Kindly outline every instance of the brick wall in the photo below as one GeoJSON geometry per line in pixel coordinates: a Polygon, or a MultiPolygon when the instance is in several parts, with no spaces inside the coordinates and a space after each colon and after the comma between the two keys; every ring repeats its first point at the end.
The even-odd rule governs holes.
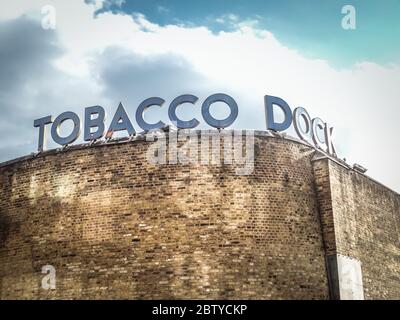
{"type": "Polygon", "coordinates": [[[0,295],[1,299],[22,298],[40,299],[55,298],[78,299],[166,299],[170,298],[249,299],[326,299],[330,297],[325,260],[325,250],[335,251],[336,245],[361,259],[364,266],[372,265],[374,257],[388,261],[382,281],[375,265],[365,271],[367,298],[399,296],[398,261],[399,196],[365,178],[335,166],[332,182],[326,180],[327,167],[322,162],[312,161],[315,149],[290,140],[257,134],[255,140],[255,169],[249,177],[235,174],[236,165],[165,164],[151,166],[145,157],[150,142],[138,141],[82,148],[78,146],[62,152],[50,152],[41,156],[11,163],[0,167],[0,295]],[[329,245],[328,231],[334,219],[345,219],[349,214],[350,224],[357,227],[363,209],[362,224],[369,223],[368,234],[355,236],[364,238],[358,242],[346,232],[334,234],[329,245]],[[56,290],[41,289],[41,268],[48,264],[56,267],[56,290]],[[348,203],[349,210],[341,210],[341,217],[332,217],[340,203],[340,196],[348,203]],[[334,205],[323,200],[327,184],[336,193],[328,193],[334,205]],[[353,203],[361,194],[376,200],[353,203]],[[377,253],[368,258],[367,248],[374,248],[377,253]],[[356,178],[362,180],[359,192],[359,184],[352,184],[356,178]]]}
{"type": "Polygon", "coordinates": [[[366,299],[400,299],[400,199],[399,195],[367,177],[352,170],[346,169],[334,162],[327,159],[316,161],[315,166],[320,174],[319,181],[329,176],[329,187],[320,183],[321,215],[325,219],[327,227],[324,233],[328,243],[334,243],[334,246],[329,246],[328,254],[336,253],[358,259],[361,263],[364,288],[364,295],[366,299]],[[334,236],[331,230],[334,229],[334,236]]]}

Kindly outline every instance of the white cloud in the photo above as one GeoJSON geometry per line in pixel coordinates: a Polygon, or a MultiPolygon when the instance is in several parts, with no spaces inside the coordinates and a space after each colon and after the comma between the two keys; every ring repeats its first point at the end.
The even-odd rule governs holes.
{"type": "MultiPolygon", "coordinates": [[[[102,77],[100,62],[108,48],[120,48],[123,52],[124,63],[131,52],[133,59],[144,56],[147,64],[154,58],[155,65],[161,61],[168,64],[167,56],[174,60],[175,66],[181,59],[190,76],[196,77],[192,84],[201,86],[192,90],[203,98],[217,91],[222,91],[232,95],[239,102],[240,112],[236,127],[264,129],[263,95],[268,94],[279,96],[286,100],[292,107],[304,106],[313,117],[318,116],[328,121],[335,127],[337,150],[351,162],[358,162],[368,168],[370,175],[391,187],[400,190],[400,171],[396,169],[400,159],[400,150],[398,146],[399,128],[397,121],[400,116],[400,91],[397,87],[400,82],[400,65],[382,66],[369,62],[360,63],[350,68],[339,70],[332,68],[326,61],[305,58],[298,52],[284,46],[269,31],[258,29],[256,24],[227,15],[219,18],[235,23],[235,31],[215,34],[205,27],[189,27],[170,25],[162,27],[149,21],[141,14],[134,16],[106,13],[94,17],[94,12],[102,6],[102,1],[96,1],[96,5],[87,5],[80,1],[49,0],[48,1],[13,1],[0,10],[0,20],[13,19],[24,13],[39,20],[42,5],[53,4],[57,11],[57,34],[66,54],[55,61],[55,65],[71,82],[69,96],[74,83],[90,84],[90,92],[97,95],[98,101],[113,101],[119,97],[108,96],[107,83],[102,77]]],[[[168,77],[174,78],[173,71],[167,75],[163,74],[165,81],[152,81],[150,76],[145,84],[155,92],[162,92],[169,96],[163,98],[170,99],[188,88],[189,79],[180,87],[173,80],[174,88],[169,85],[168,77]]],[[[135,91],[135,85],[141,81],[133,72],[131,76],[132,90],[125,94],[134,100],[124,102],[133,107],[144,98],[141,91],[135,91]]],[[[64,91],[59,91],[59,104],[68,109],[70,105],[65,105],[64,91]]],[[[55,81],[54,86],[63,86],[62,81],[55,81]]],[[[113,59],[117,69],[118,60],[113,59]]]]}

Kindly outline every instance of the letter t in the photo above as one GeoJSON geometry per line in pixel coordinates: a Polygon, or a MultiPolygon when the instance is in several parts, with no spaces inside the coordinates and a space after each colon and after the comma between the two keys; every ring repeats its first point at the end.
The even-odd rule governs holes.
{"type": "Polygon", "coordinates": [[[45,126],[48,124],[52,123],[54,119],[53,118],[52,116],[48,116],[38,119],[34,120],[34,127],[39,127],[39,137],[38,148],[38,152],[42,152],[45,150],[46,138],[46,133],[45,126]]]}

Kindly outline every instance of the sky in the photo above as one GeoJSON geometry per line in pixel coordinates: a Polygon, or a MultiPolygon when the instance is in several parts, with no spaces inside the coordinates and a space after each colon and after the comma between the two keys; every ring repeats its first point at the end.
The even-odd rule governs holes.
{"type": "Polygon", "coordinates": [[[332,64],[338,67],[348,67],[357,62],[368,60],[385,64],[400,60],[400,41],[396,41],[400,33],[400,0],[331,0],[327,1],[315,0],[221,0],[188,1],[176,0],[131,0],[124,3],[117,1],[106,6],[97,12],[111,11],[116,13],[121,12],[132,14],[139,12],[145,15],[149,20],[162,26],[173,24],[192,26],[206,26],[214,32],[225,31],[234,31],[238,22],[246,22],[258,28],[265,29],[273,33],[276,38],[285,45],[300,50],[306,57],[327,59],[332,64]],[[343,28],[338,28],[341,17],[340,13],[343,5],[352,4],[356,9],[356,17],[361,21],[354,32],[343,32],[343,28]]]}
{"type": "MultiPolygon", "coordinates": [[[[298,106],[306,108],[312,117],[320,117],[334,127],[335,146],[339,157],[368,168],[367,174],[400,193],[400,150],[398,146],[400,110],[400,0],[327,1],[305,0],[266,1],[220,0],[185,1],[171,0],[131,0],[16,0],[0,2],[0,162],[37,151],[38,130],[33,127],[33,120],[49,115],[56,116],[65,111],[74,111],[82,117],[86,106],[101,105],[106,109],[109,119],[122,101],[137,131],[134,114],[140,102],[151,96],[160,96],[168,102],[179,95],[188,93],[197,95],[201,101],[213,93],[222,92],[233,96],[239,105],[239,116],[233,128],[265,130],[263,98],[266,94],[283,98],[293,109],[298,106]],[[342,27],[342,7],[349,4],[355,8],[356,29],[347,30],[342,27]],[[54,28],[46,28],[49,4],[54,10],[54,28]]],[[[149,121],[167,120],[167,111],[159,109],[148,112],[149,121]]],[[[201,119],[199,108],[187,108],[177,112],[184,117],[201,119]]],[[[217,115],[225,115],[222,109],[213,111],[217,115]]]]}

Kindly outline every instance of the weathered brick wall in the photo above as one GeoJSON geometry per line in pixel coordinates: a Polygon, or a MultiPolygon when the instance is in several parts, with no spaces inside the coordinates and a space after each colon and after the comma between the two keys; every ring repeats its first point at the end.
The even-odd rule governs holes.
{"type": "Polygon", "coordinates": [[[0,167],[0,299],[16,298],[129,299],[173,298],[329,299],[328,279],[325,256],[340,254],[356,258],[361,262],[365,299],[400,299],[400,196],[365,176],[326,158],[317,156],[312,148],[290,140],[258,134],[255,140],[255,168],[251,176],[236,175],[237,165],[168,164],[151,166],[145,157],[151,142],[137,141],[88,147],[77,146],[62,152],[50,152],[41,156],[17,161],[0,167]],[[42,267],[49,264],[56,268],[56,290],[41,289],[42,267]]]}
{"type": "Polygon", "coordinates": [[[323,222],[324,239],[327,247],[327,254],[337,253],[358,259],[361,263],[365,299],[400,299],[400,195],[363,175],[338,164],[325,158],[314,162],[314,166],[321,214],[323,222]]]}
{"type": "Polygon", "coordinates": [[[363,274],[364,292],[366,299],[400,299],[400,199],[399,195],[376,183],[364,176],[353,171],[344,170],[335,163],[330,163],[330,174],[332,187],[334,191],[332,201],[336,219],[338,224],[337,237],[337,245],[339,253],[357,258],[361,261],[363,274]]]}
{"type": "Polygon", "coordinates": [[[317,197],[321,223],[321,228],[323,236],[323,240],[325,252],[326,255],[336,254],[337,252],[336,248],[337,246],[336,242],[335,225],[334,215],[333,211],[332,202],[332,189],[329,170],[329,162],[330,162],[327,158],[323,158],[323,160],[317,160],[313,159],[314,179],[315,177],[316,193],[317,197]]]}
{"type": "Polygon", "coordinates": [[[314,179],[312,159],[314,149],[285,139],[256,136],[255,172],[248,176],[235,175],[235,165],[150,165],[145,157],[149,142],[139,141],[120,144],[83,148],[51,154],[6,165],[0,168],[0,295],[2,299],[19,298],[110,298],[138,299],[161,298],[326,299],[329,295],[322,237],[314,179]],[[45,291],[41,287],[41,267],[48,264],[53,265],[57,272],[56,290],[45,291]]]}

